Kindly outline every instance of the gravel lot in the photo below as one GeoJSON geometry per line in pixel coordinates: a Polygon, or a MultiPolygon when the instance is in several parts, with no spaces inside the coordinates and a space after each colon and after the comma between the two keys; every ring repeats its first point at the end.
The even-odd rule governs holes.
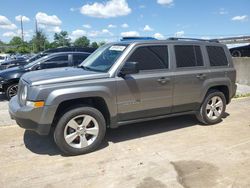
{"type": "Polygon", "coordinates": [[[242,187],[250,187],[250,118],[249,114],[250,110],[250,98],[244,98],[233,100],[227,109],[227,114],[224,120],[219,124],[211,126],[201,126],[193,116],[185,116],[154,121],[121,127],[113,130],[109,130],[105,141],[101,148],[97,151],[86,155],[71,157],[66,157],[59,152],[54,143],[51,135],[47,136],[41,136],[29,131],[25,131],[17,126],[13,121],[8,120],[8,115],[5,109],[7,108],[7,102],[0,102],[1,122],[4,118],[10,126],[0,126],[0,181],[1,187],[78,187],[97,188],[101,187],[106,188],[140,188],[195,187],[199,188],[208,187],[233,187],[237,188],[242,187]]]}

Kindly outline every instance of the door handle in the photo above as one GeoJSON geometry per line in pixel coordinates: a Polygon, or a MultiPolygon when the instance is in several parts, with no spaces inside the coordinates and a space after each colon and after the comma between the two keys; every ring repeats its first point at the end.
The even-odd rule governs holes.
{"type": "Polygon", "coordinates": [[[164,84],[170,81],[170,78],[160,77],[162,78],[157,79],[158,82],[162,84],[164,84]]]}
{"type": "Polygon", "coordinates": [[[206,78],[206,74],[199,74],[195,76],[197,77],[195,78],[201,79],[201,80],[206,78]]]}

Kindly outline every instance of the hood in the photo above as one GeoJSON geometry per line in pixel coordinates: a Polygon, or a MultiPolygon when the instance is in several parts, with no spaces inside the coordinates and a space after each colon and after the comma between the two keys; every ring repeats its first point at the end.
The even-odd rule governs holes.
{"type": "Polygon", "coordinates": [[[93,79],[104,78],[109,77],[109,73],[102,73],[84,70],[85,69],[79,68],[68,67],[66,68],[58,68],[41,70],[37,71],[33,71],[23,75],[22,79],[32,85],[54,84],[56,83],[69,82],[76,81],[93,79]]]}
{"type": "Polygon", "coordinates": [[[28,71],[26,70],[22,67],[12,67],[14,68],[10,68],[3,70],[0,71],[0,76],[3,77],[8,77],[8,75],[12,75],[18,73],[19,74],[20,73],[24,73],[28,71]]]}

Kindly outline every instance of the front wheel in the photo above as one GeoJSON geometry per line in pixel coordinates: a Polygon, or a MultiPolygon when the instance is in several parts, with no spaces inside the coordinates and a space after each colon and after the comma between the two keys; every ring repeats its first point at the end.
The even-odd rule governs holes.
{"type": "Polygon", "coordinates": [[[18,84],[16,83],[14,84],[13,84],[9,86],[8,87],[6,91],[6,96],[8,100],[9,100],[16,95],[17,95],[18,89],[18,84]]]}
{"type": "Polygon", "coordinates": [[[222,119],[222,117],[225,111],[226,107],[226,100],[224,94],[221,92],[216,90],[212,90],[210,91],[209,91],[204,100],[199,110],[196,115],[198,120],[203,123],[209,125],[219,123],[222,119]]]}
{"type": "Polygon", "coordinates": [[[55,142],[60,149],[65,153],[69,155],[76,155],[88,153],[92,151],[96,150],[103,140],[106,132],[106,125],[105,120],[101,112],[94,108],[90,107],[77,107],[65,113],[60,119],[55,129],[54,134],[54,138],[55,142]]]}

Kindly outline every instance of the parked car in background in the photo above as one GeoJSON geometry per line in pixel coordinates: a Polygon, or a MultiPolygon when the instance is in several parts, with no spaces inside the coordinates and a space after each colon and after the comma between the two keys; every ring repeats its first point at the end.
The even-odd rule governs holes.
{"type": "Polygon", "coordinates": [[[45,56],[34,61],[23,66],[15,67],[0,71],[0,92],[4,92],[5,93],[7,98],[9,99],[16,95],[18,90],[18,83],[20,78],[23,74],[27,72],[45,69],[57,68],[62,67],[68,67],[73,66],[71,67],[77,66],[85,60],[90,54],[89,52],[60,52],[58,53],[53,53],[49,55],[45,56]]]}
{"type": "Polygon", "coordinates": [[[107,128],[113,128],[127,124],[181,115],[194,114],[201,123],[211,125],[221,121],[227,105],[235,94],[236,90],[236,71],[233,66],[231,55],[226,46],[217,42],[208,40],[180,39],[165,40],[127,41],[108,44],[101,47],[84,61],[78,68],[69,68],[37,71],[25,74],[19,82],[20,89],[17,96],[11,99],[9,106],[10,113],[20,127],[35,131],[42,135],[48,135],[53,125],[54,140],[62,152],[71,155],[83,154],[93,151],[99,147],[104,138],[107,128]]]}
{"type": "MultiPolygon", "coordinates": [[[[0,70],[8,69],[9,68],[13,67],[22,66],[29,63],[34,61],[40,58],[50,54],[52,53],[61,52],[86,52],[91,53],[95,51],[96,49],[97,48],[83,47],[60,47],[58,48],[46,50],[42,52],[32,56],[33,57],[26,58],[23,56],[18,56],[15,58],[11,59],[8,61],[2,62],[0,65],[0,70]]],[[[28,57],[27,55],[26,57],[28,57]]]]}
{"type": "Polygon", "coordinates": [[[245,46],[236,47],[229,49],[232,56],[235,57],[250,57],[250,44],[245,46]]]}
{"type": "Polygon", "coordinates": [[[6,61],[10,58],[10,55],[8,54],[0,54],[0,63],[6,61]]]}

